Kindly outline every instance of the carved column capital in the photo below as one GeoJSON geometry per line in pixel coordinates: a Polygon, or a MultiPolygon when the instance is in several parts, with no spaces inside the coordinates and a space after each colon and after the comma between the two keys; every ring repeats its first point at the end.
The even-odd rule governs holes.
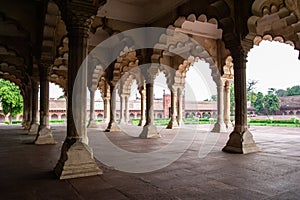
{"type": "Polygon", "coordinates": [[[159,70],[158,66],[152,65],[147,69],[147,74],[145,75],[146,83],[146,84],[149,83],[153,83],[159,71],[159,70]]]}
{"type": "Polygon", "coordinates": [[[91,21],[91,16],[96,15],[99,6],[105,4],[107,0],[56,0],[56,2],[60,8],[62,17],[67,27],[68,33],[72,32],[72,29],[80,29],[84,32],[81,33],[87,34],[90,27],[91,21]]]}
{"type": "Polygon", "coordinates": [[[234,51],[230,52],[232,53],[232,56],[235,70],[236,69],[245,69],[246,67],[246,57],[247,55],[245,51],[242,47],[243,46],[239,46],[237,47],[236,47],[234,51]]]}

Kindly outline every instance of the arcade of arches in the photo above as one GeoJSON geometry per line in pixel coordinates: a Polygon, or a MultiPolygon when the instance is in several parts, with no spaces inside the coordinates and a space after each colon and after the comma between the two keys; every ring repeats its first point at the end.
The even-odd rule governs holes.
{"type": "Polygon", "coordinates": [[[128,105],[132,81],[136,80],[141,98],[141,120],[139,125],[144,127],[139,138],[159,138],[160,136],[153,122],[153,108],[154,98],[153,81],[159,72],[163,72],[167,79],[167,86],[171,92],[171,118],[168,128],[182,126],[182,99],[186,73],[199,59],[209,64],[211,78],[217,90],[217,121],[211,132],[226,132],[229,125],[230,107],[230,86],[234,81],[235,89],[235,125],[222,151],[243,154],[259,151],[247,126],[246,78],[246,57],[249,50],[263,40],[273,40],[286,43],[300,50],[300,0],[256,0],[244,1],[222,0],[174,0],[156,1],[118,0],[114,1],[96,0],[87,1],[83,0],[48,0],[22,1],[18,2],[2,1],[0,9],[0,78],[13,82],[19,86],[24,100],[23,125],[30,135],[37,135],[35,144],[56,144],[49,123],[49,81],[58,85],[64,90],[67,101],[67,136],[61,150],[61,156],[55,168],[56,175],[61,179],[95,175],[103,173],[94,160],[89,149],[85,123],[76,128],[75,124],[79,121],[84,123],[87,117],[85,110],[87,103],[83,97],[90,91],[90,114],[88,127],[96,127],[94,107],[95,91],[100,89],[104,104],[103,118],[107,120],[107,132],[120,131],[115,119],[116,95],[120,95],[120,123],[125,123],[129,120],[128,105]],[[149,27],[167,28],[165,32],[157,36],[157,44],[153,48],[139,49],[134,38],[119,33],[136,28],[149,27]],[[115,35],[119,36],[110,44],[109,52],[117,52],[117,58],[106,66],[105,56],[91,55],[88,60],[89,68],[78,77],[87,87],[77,88],[74,95],[74,87],[76,76],[87,55],[95,50],[100,43],[115,35]],[[38,90],[40,86],[40,121],[38,125],[38,90]],[[150,63],[154,64],[145,68],[138,68],[139,65],[145,65],[150,63]],[[73,107],[79,102],[83,105],[78,108],[73,107]]]}

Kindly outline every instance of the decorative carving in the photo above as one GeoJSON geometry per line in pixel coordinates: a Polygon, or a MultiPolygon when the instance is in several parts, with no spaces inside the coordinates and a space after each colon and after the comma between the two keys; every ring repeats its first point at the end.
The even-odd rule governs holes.
{"type": "Polygon", "coordinates": [[[232,61],[233,61],[233,60],[231,56],[228,56],[225,63],[226,63],[223,67],[223,69],[224,73],[222,77],[225,78],[233,79],[234,77],[234,65],[232,61]]]}

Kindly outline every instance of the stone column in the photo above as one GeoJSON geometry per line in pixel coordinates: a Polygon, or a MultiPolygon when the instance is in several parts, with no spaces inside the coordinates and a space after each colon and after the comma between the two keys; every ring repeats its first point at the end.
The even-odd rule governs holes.
{"type": "Polygon", "coordinates": [[[25,89],[26,92],[24,96],[24,117],[23,122],[24,120],[23,126],[25,130],[29,130],[30,129],[31,119],[32,116],[31,115],[32,107],[31,109],[32,98],[31,94],[31,90],[28,89],[28,86],[26,86],[25,89]]]}
{"type": "Polygon", "coordinates": [[[62,16],[68,31],[69,42],[68,77],[68,99],[67,122],[67,136],[61,149],[61,156],[55,168],[55,173],[60,179],[64,179],[89,176],[102,174],[102,170],[99,169],[93,157],[92,151],[87,143],[86,128],[86,94],[87,90],[86,75],[86,69],[87,63],[83,63],[83,62],[87,55],[87,40],[89,36],[90,18],[92,15],[96,15],[98,6],[93,5],[97,1],[67,1],[63,4],[61,4],[60,10],[62,10],[62,16]],[[75,83],[76,75],[78,78],[75,83]],[[79,67],[83,64],[83,67],[79,67]]]}
{"type": "Polygon", "coordinates": [[[35,78],[33,79],[32,80],[32,120],[30,126],[30,128],[28,134],[31,135],[37,135],[38,133],[38,129],[39,127],[37,119],[39,118],[37,117],[38,111],[38,82],[36,78],[35,78]]]}
{"type": "Polygon", "coordinates": [[[120,97],[120,119],[119,124],[125,124],[125,97],[126,99],[125,95],[121,94],[119,95],[120,97]]]}
{"type": "Polygon", "coordinates": [[[125,123],[128,124],[129,120],[129,95],[126,95],[125,98],[125,117],[124,115],[125,119],[125,123]]]}
{"type": "Polygon", "coordinates": [[[141,118],[139,122],[138,126],[144,126],[146,122],[145,118],[146,112],[145,114],[146,100],[146,91],[144,87],[140,87],[139,90],[139,91],[141,98],[141,118]]]}
{"type": "Polygon", "coordinates": [[[114,85],[111,84],[110,87],[110,93],[111,91],[110,98],[111,96],[110,101],[110,120],[106,129],[105,132],[111,132],[120,131],[120,129],[117,124],[115,120],[116,108],[116,90],[114,89],[114,85]]]}
{"type": "Polygon", "coordinates": [[[106,123],[109,123],[110,119],[110,97],[107,97],[107,96],[103,98],[104,108],[104,117],[103,121],[106,123]]]}
{"type": "Polygon", "coordinates": [[[183,122],[182,121],[183,104],[183,102],[182,93],[183,89],[179,88],[177,90],[177,112],[178,110],[177,119],[178,126],[181,126],[183,122]]]}
{"type": "Polygon", "coordinates": [[[90,95],[90,117],[89,122],[87,127],[90,128],[97,128],[99,127],[95,119],[95,90],[89,89],[90,95]]]}
{"type": "Polygon", "coordinates": [[[247,107],[246,84],[246,62],[244,52],[242,47],[237,47],[232,53],[234,68],[235,72],[234,72],[235,108],[235,126],[233,131],[230,135],[229,139],[226,145],[222,150],[226,152],[237,153],[246,153],[257,152],[259,149],[254,142],[253,137],[251,133],[247,127],[247,107]]]}
{"type": "Polygon", "coordinates": [[[156,127],[154,124],[154,97],[153,88],[154,76],[153,76],[150,74],[148,74],[148,80],[146,83],[146,124],[145,124],[141,133],[139,136],[141,138],[159,138],[160,136],[160,135],[157,131],[156,127]]]}
{"type": "Polygon", "coordinates": [[[23,112],[22,127],[24,128],[26,127],[26,123],[28,114],[27,101],[28,100],[26,95],[21,96],[23,97],[23,112]]]}
{"type": "Polygon", "coordinates": [[[227,129],[232,127],[232,125],[230,119],[230,90],[231,80],[227,80],[225,84],[224,91],[225,92],[224,99],[224,122],[227,129]]]}
{"type": "Polygon", "coordinates": [[[217,83],[217,110],[218,114],[217,117],[217,121],[214,126],[214,128],[210,131],[213,132],[218,132],[218,133],[222,132],[226,132],[227,129],[226,128],[224,121],[224,85],[222,80],[218,80],[216,81],[217,83]]]}
{"type": "Polygon", "coordinates": [[[35,140],[35,144],[54,144],[58,143],[54,140],[49,124],[49,67],[46,63],[45,65],[41,64],[39,67],[40,75],[40,120],[39,131],[37,136],[35,140]]]}
{"type": "Polygon", "coordinates": [[[172,91],[171,89],[171,118],[169,123],[167,127],[167,129],[171,129],[175,127],[178,127],[178,123],[176,118],[177,118],[177,91],[175,88],[175,91],[172,91]]]}

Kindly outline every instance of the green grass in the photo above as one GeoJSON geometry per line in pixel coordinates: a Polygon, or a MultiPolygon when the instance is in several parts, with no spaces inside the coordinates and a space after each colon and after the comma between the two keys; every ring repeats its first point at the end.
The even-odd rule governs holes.
{"type": "Polygon", "coordinates": [[[298,118],[294,117],[290,118],[292,119],[250,119],[248,122],[249,125],[256,126],[270,126],[287,127],[300,127],[300,122],[298,118]]]}
{"type": "MultiPolygon", "coordinates": [[[[299,118],[293,117],[290,119],[275,119],[277,120],[271,119],[249,119],[248,121],[248,125],[253,126],[267,126],[288,127],[300,127],[300,122],[299,118]]],[[[183,120],[184,124],[188,125],[189,124],[212,124],[216,122],[216,119],[212,118],[209,119],[205,118],[183,118],[183,120]]],[[[154,119],[154,124],[157,126],[167,126],[170,120],[170,118],[156,118],[158,119],[154,119]]],[[[66,120],[50,120],[50,124],[64,124],[66,120]]],[[[131,119],[133,125],[138,125],[140,119],[134,118],[136,119],[131,119]]],[[[12,121],[12,124],[20,124],[23,122],[19,120],[14,120],[16,121],[12,121]]],[[[102,122],[104,120],[100,119],[95,120],[98,122],[102,122]]],[[[5,124],[9,124],[8,120],[7,122],[6,120],[5,124]]]]}

